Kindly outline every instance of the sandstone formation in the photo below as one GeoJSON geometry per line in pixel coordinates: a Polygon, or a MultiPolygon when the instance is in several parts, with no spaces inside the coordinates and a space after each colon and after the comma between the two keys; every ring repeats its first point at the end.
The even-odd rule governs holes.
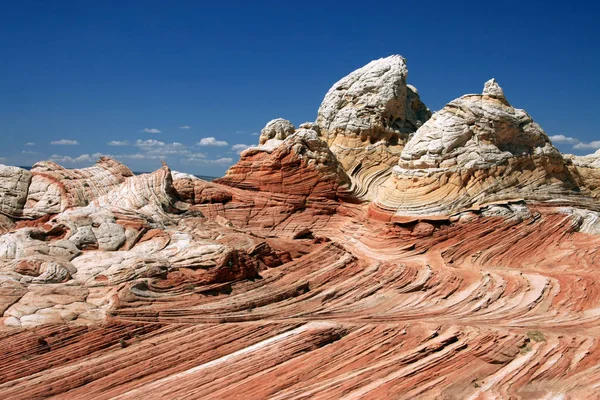
{"type": "Polygon", "coordinates": [[[421,217],[444,218],[461,211],[480,208],[488,204],[529,200],[541,201],[569,199],[579,188],[570,173],[561,154],[552,144],[542,129],[525,111],[513,108],[506,100],[500,86],[493,79],[485,83],[482,95],[465,95],[451,102],[438,112],[417,131],[404,148],[398,163],[373,205],[373,215],[392,214],[392,218],[421,217]]]}
{"type": "MultiPolygon", "coordinates": [[[[324,141],[320,139],[318,133],[312,130],[302,128],[285,136],[276,136],[263,142],[261,138],[259,146],[249,148],[242,153],[240,161],[228,170],[225,177],[219,179],[215,182],[242,189],[308,197],[338,198],[349,193],[350,180],[332,152],[324,141]]],[[[272,120],[263,131],[267,131],[272,120]]]]}
{"type": "Polygon", "coordinates": [[[581,156],[565,155],[565,156],[569,170],[574,178],[577,182],[579,187],[589,192],[590,195],[596,199],[600,199],[600,149],[594,153],[586,156],[581,156]]]}
{"type": "Polygon", "coordinates": [[[226,189],[212,183],[200,179],[192,175],[175,172],[173,174],[173,187],[176,192],[178,198],[191,204],[220,203],[226,203],[232,199],[232,194],[226,189]]]}
{"type": "Polygon", "coordinates": [[[259,138],[259,144],[262,145],[266,143],[269,139],[284,140],[290,135],[294,133],[295,129],[294,125],[290,121],[280,118],[269,121],[267,124],[261,131],[261,134],[259,138]]]}
{"type": "Polygon", "coordinates": [[[75,206],[84,206],[117,186],[133,175],[130,169],[117,161],[103,157],[93,167],[76,170],[66,169],[51,161],[39,162],[32,167],[31,172],[33,176],[29,188],[24,212],[30,217],[37,218],[47,214],[55,214],[75,206]]]}
{"type": "Polygon", "coordinates": [[[466,95],[449,103],[432,118],[407,84],[405,60],[397,56],[373,62],[338,83],[327,96],[316,123],[303,123],[298,130],[283,118],[267,123],[257,146],[245,150],[224,177],[210,183],[164,166],[153,173],[136,175],[115,160],[103,158],[93,167],[73,171],[49,162],[37,163],[31,173],[19,168],[0,166],[0,383],[0,398],[167,398],[380,399],[384,398],[495,399],[505,398],[594,399],[600,384],[600,295],[596,278],[600,259],[599,154],[581,157],[560,154],[540,127],[524,111],[511,107],[496,80],[486,81],[482,95],[466,95]]]}
{"type": "Polygon", "coordinates": [[[408,72],[405,59],[397,55],[373,61],[345,77],[333,85],[326,95],[319,109],[316,124],[320,127],[322,135],[329,145],[331,149],[352,179],[358,194],[368,199],[374,199],[378,187],[389,174],[390,167],[396,164],[400,153],[410,134],[414,132],[432,116],[430,110],[421,102],[416,88],[406,83],[408,72]]]}
{"type": "Polygon", "coordinates": [[[8,217],[18,217],[22,216],[25,203],[27,198],[28,190],[32,176],[30,172],[21,168],[9,166],[0,165],[0,213],[8,217]]]}

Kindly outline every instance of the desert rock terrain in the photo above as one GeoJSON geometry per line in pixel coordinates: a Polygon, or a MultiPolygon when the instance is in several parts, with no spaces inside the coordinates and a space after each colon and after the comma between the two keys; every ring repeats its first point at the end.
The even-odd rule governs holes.
{"type": "Polygon", "coordinates": [[[327,93],[314,121],[297,127],[283,118],[271,120],[262,131],[257,145],[246,150],[222,178],[209,182],[172,170],[165,164],[153,173],[137,175],[117,160],[103,157],[92,167],[72,170],[48,161],[35,164],[31,170],[0,165],[0,398],[137,399],[141,398],[402,399],[600,399],[600,286],[598,282],[600,260],[600,153],[582,157],[561,154],[532,116],[508,103],[509,96],[494,79],[482,84],[482,94],[465,94],[432,114],[409,82],[405,58],[394,56],[373,61],[339,81],[327,93]]]}

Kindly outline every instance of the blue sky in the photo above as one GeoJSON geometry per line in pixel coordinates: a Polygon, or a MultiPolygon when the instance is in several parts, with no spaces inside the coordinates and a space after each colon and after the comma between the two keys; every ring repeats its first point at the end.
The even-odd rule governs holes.
{"type": "Polygon", "coordinates": [[[599,6],[590,2],[560,6],[542,2],[409,2],[349,1],[255,2],[117,1],[112,2],[68,1],[49,2],[21,0],[1,2],[0,27],[0,163],[27,166],[38,160],[53,158],[67,167],[91,166],[97,153],[115,155],[137,172],[157,169],[163,157],[173,169],[219,177],[238,157],[238,149],[257,142],[257,134],[268,120],[282,116],[297,124],[314,120],[322,97],[335,81],[371,60],[399,53],[408,59],[409,82],[418,88],[423,101],[434,111],[461,94],[480,92],[486,79],[496,77],[512,105],[526,110],[550,135],[565,138],[554,143],[564,152],[587,154],[600,147],[598,97],[600,90],[600,49],[599,6]]]}

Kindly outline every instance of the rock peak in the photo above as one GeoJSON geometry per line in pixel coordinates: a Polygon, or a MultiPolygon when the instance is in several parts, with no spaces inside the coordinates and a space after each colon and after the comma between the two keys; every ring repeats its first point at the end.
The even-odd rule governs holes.
{"type": "Polygon", "coordinates": [[[295,132],[296,128],[291,122],[285,119],[281,118],[277,118],[272,120],[267,123],[265,127],[261,130],[261,134],[259,138],[259,144],[262,145],[271,139],[284,140],[295,132]]]}
{"type": "Polygon", "coordinates": [[[399,55],[393,55],[388,57],[377,59],[354,71],[334,84],[327,93],[318,111],[316,123],[320,129],[321,136],[325,139],[345,170],[351,177],[357,193],[367,199],[375,197],[369,188],[377,189],[378,183],[373,178],[384,179],[391,171],[391,167],[397,163],[402,148],[409,136],[431,117],[431,112],[421,101],[418,93],[414,87],[407,84],[408,69],[404,58],[399,55]]]}
{"type": "Polygon", "coordinates": [[[495,79],[496,78],[491,78],[491,79],[486,82],[485,81],[484,88],[482,94],[485,95],[496,98],[506,101],[503,90],[499,85],[495,79]]]}

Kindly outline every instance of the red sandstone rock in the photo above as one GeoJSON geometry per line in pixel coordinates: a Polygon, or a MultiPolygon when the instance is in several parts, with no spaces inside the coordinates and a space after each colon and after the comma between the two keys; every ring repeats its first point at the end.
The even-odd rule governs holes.
{"type": "Polygon", "coordinates": [[[228,170],[226,176],[214,182],[246,190],[285,194],[309,198],[315,198],[319,197],[335,199],[339,197],[348,196],[350,180],[325,142],[319,139],[318,135],[314,130],[301,129],[284,140],[271,139],[260,146],[247,149],[242,153],[240,161],[228,170]]]}

